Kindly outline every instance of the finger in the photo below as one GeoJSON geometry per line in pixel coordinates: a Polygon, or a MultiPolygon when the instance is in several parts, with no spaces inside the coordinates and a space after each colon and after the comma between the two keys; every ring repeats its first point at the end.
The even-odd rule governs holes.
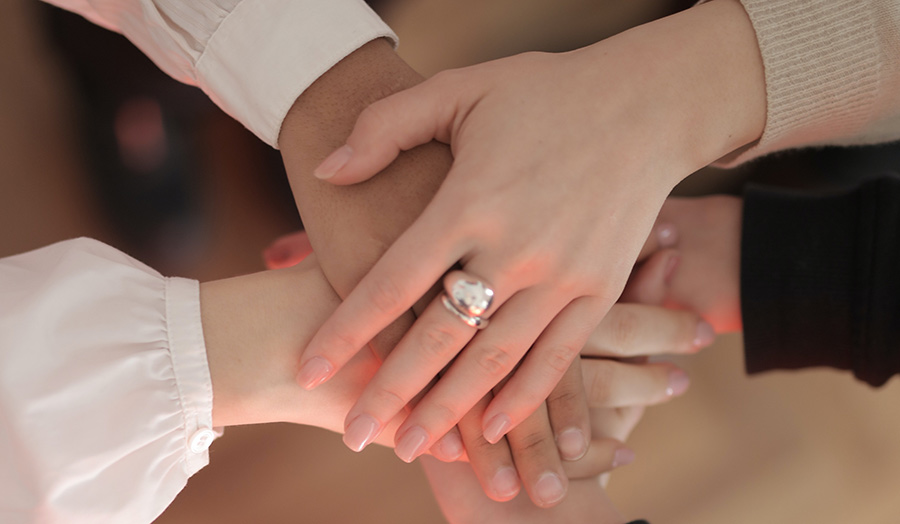
{"type": "MultiPolygon", "coordinates": [[[[366,387],[353,407],[347,414],[344,441],[352,450],[361,451],[381,432],[384,422],[390,420],[427,386],[432,379],[451,362],[472,338],[476,329],[462,321],[439,296],[434,299],[389,355],[381,368],[366,387]]],[[[404,425],[400,431],[402,438],[398,440],[395,451],[402,460],[410,462],[433,445],[437,437],[447,432],[483,396],[503,377],[499,377],[495,381],[483,383],[479,389],[468,389],[468,394],[442,406],[441,427],[404,425]]],[[[503,294],[494,297],[502,303],[506,298],[503,294]]],[[[509,290],[511,283],[501,288],[509,290]]],[[[439,383],[449,379],[443,377],[439,383]]]]}
{"type": "MultiPolygon", "coordinates": [[[[412,411],[399,431],[406,431],[415,427],[414,434],[426,434],[432,437],[444,434],[480,399],[510,373],[552,317],[555,305],[549,297],[538,299],[543,294],[537,294],[532,288],[516,294],[495,313],[488,328],[478,333],[434,387],[412,411]],[[547,308],[536,309],[530,306],[537,299],[537,303],[547,304],[547,308]]],[[[513,426],[513,420],[508,418],[489,422],[493,431],[486,436],[490,442],[498,442],[513,426]]],[[[401,454],[408,446],[398,443],[398,457],[410,459],[415,457],[401,454]]],[[[546,387],[548,394],[551,387],[537,383],[536,387],[546,387]]],[[[543,397],[531,410],[543,403],[543,397]]]]}
{"type": "Polygon", "coordinates": [[[595,438],[611,438],[623,442],[627,441],[631,433],[641,419],[646,408],[642,405],[637,405],[618,408],[594,408],[590,410],[591,416],[591,423],[592,433],[595,438]]]}
{"type": "Polygon", "coordinates": [[[665,249],[652,253],[646,261],[634,270],[628,281],[621,297],[621,301],[657,305],[664,304],[671,280],[680,263],[681,257],[678,251],[673,249],[665,249]]]}
{"type": "MultiPolygon", "coordinates": [[[[497,421],[508,421],[509,427],[513,427],[523,420],[547,399],[579,354],[580,350],[603,313],[602,302],[597,299],[585,297],[569,303],[544,330],[519,368],[509,381],[497,395],[485,414],[485,435],[490,442],[503,436],[497,421]]],[[[586,411],[580,411],[583,422],[562,429],[586,429],[587,422],[586,411]]],[[[568,399],[557,402],[557,408],[562,409],[560,405],[569,400],[577,401],[580,393],[570,389],[568,399]]],[[[570,408],[576,412],[581,408],[576,405],[570,408]]],[[[589,438],[589,432],[584,439],[585,446],[589,438]]]]}
{"type": "Polygon", "coordinates": [[[565,496],[568,484],[568,478],[564,472],[550,426],[546,406],[542,404],[540,408],[506,435],[522,483],[531,500],[539,507],[547,508],[558,504],[565,496]]]}
{"type": "Polygon", "coordinates": [[[612,438],[598,438],[591,441],[587,451],[581,460],[575,461],[567,461],[562,463],[565,474],[571,480],[590,478],[609,472],[629,464],[634,461],[635,454],[629,447],[619,440],[612,438]]]}
{"type": "Polygon", "coordinates": [[[442,274],[462,256],[466,247],[458,244],[452,232],[442,231],[428,207],[420,217],[388,250],[317,332],[303,352],[297,377],[298,383],[309,390],[330,379],[342,366],[372,338],[413,305],[440,278],[442,274]],[[442,242],[434,242],[439,237],[442,242]]]}
{"type": "Polygon", "coordinates": [[[461,436],[458,428],[454,427],[443,436],[438,441],[430,450],[430,453],[436,458],[444,462],[453,462],[459,460],[463,457],[465,451],[461,436]]]}
{"type": "Polygon", "coordinates": [[[490,395],[487,395],[468,413],[463,417],[458,427],[471,465],[486,495],[492,499],[501,502],[513,499],[520,491],[521,485],[509,446],[505,440],[494,445],[484,440],[481,428],[481,418],[485,408],[490,400],[490,395]]]}
{"type": "Polygon", "coordinates": [[[618,303],[613,306],[598,326],[590,335],[581,352],[582,356],[623,358],[637,356],[671,354],[690,354],[713,343],[715,336],[712,326],[695,313],[682,310],[672,310],[654,306],[618,303]]]}
{"type": "Polygon", "coordinates": [[[458,112],[460,98],[462,94],[452,74],[439,74],[418,85],[375,102],[363,110],[345,144],[330,154],[314,171],[315,177],[340,185],[356,183],[370,178],[388,166],[401,152],[436,139],[449,144],[452,125],[458,112]]]}
{"type": "Polygon", "coordinates": [[[590,408],[613,408],[626,406],[651,405],[662,403],[685,393],[689,387],[690,381],[686,373],[672,363],[658,363],[630,364],[607,359],[582,359],[581,363],[585,390],[590,408]]]}
{"type": "Polygon", "coordinates": [[[575,359],[560,381],[547,398],[546,402],[551,424],[560,456],[564,461],[577,461],[583,458],[588,449],[591,438],[590,415],[583,383],[583,377],[579,359],[575,359]]]}
{"type": "Polygon", "coordinates": [[[279,269],[293,266],[303,261],[312,251],[312,246],[305,231],[299,231],[279,237],[263,251],[263,256],[267,269],[279,269]]]}
{"type": "Polygon", "coordinates": [[[640,252],[637,261],[644,260],[654,253],[662,249],[673,247],[677,244],[679,238],[677,228],[673,223],[662,221],[658,219],[640,252]]]}

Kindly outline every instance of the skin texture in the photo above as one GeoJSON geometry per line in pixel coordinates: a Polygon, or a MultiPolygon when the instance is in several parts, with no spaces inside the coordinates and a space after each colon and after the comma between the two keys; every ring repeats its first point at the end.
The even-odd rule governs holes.
{"type": "Polygon", "coordinates": [[[361,115],[351,136],[317,170],[317,176],[337,185],[373,182],[398,153],[435,139],[452,145],[455,160],[447,179],[418,220],[398,239],[316,335],[302,357],[301,378],[311,387],[326,380],[371,338],[415,303],[459,260],[468,273],[487,282],[496,292],[488,328],[478,332],[446,314],[439,302],[432,302],[405,336],[349,414],[348,419],[388,420],[406,407],[409,401],[431,388],[400,428],[433,442],[460,421],[490,391],[496,396],[483,412],[482,429],[485,439],[493,443],[533,413],[565,374],[574,357],[621,292],[669,189],[691,172],[758,139],[765,124],[765,86],[755,34],[739,1],[719,0],[637,28],[584,49],[558,55],[530,53],[441,74],[413,88],[373,104],[361,115]],[[443,369],[443,376],[435,386],[431,379],[443,369]]]}

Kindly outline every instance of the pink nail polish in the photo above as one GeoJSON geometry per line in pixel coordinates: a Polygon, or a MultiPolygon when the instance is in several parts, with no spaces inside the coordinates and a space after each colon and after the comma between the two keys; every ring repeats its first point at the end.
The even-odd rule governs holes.
{"type": "Polygon", "coordinates": [[[665,247],[670,247],[676,244],[678,240],[678,235],[677,228],[672,223],[663,223],[656,226],[655,231],[660,247],[667,248],[665,247]]]}
{"type": "Polygon", "coordinates": [[[333,152],[324,160],[314,172],[314,176],[320,179],[327,179],[331,177],[347,164],[353,154],[353,150],[348,145],[344,145],[333,152]]]}
{"type": "Polygon", "coordinates": [[[379,432],[380,424],[372,417],[368,415],[359,415],[346,427],[343,441],[348,447],[354,451],[359,452],[372,442],[379,432]]]}
{"type": "Polygon", "coordinates": [[[395,447],[395,452],[398,457],[405,462],[410,463],[414,460],[426,450],[426,445],[430,439],[428,433],[422,428],[418,426],[414,426],[405,432],[395,447]]]}
{"type": "Polygon", "coordinates": [[[497,443],[509,430],[511,426],[511,420],[506,414],[501,414],[493,417],[484,428],[483,437],[492,444],[497,443]]]}
{"type": "Polygon", "coordinates": [[[443,456],[442,458],[448,460],[455,460],[462,456],[464,449],[464,447],[461,439],[455,430],[446,434],[439,442],[440,452],[443,456]]]}
{"type": "Polygon", "coordinates": [[[303,365],[297,375],[297,382],[304,388],[308,390],[313,389],[324,382],[333,371],[333,366],[325,359],[317,356],[312,358],[303,365]]]}
{"type": "Polygon", "coordinates": [[[687,374],[683,370],[676,368],[669,370],[668,377],[668,386],[666,391],[667,397],[673,397],[682,395],[687,391],[690,385],[690,380],[687,374]]]}
{"type": "Polygon", "coordinates": [[[546,506],[552,505],[562,499],[565,495],[565,489],[561,480],[557,474],[551,472],[547,472],[542,475],[534,486],[534,493],[541,505],[546,506]]]}
{"type": "Polygon", "coordinates": [[[634,451],[628,448],[620,448],[615,451],[612,466],[615,469],[632,463],[636,459],[634,451]]]}
{"type": "Polygon", "coordinates": [[[581,459],[587,451],[587,441],[583,431],[577,428],[571,428],[563,431],[557,436],[557,445],[561,456],[564,460],[573,461],[581,459]]]}
{"type": "Polygon", "coordinates": [[[518,492],[520,487],[517,473],[515,469],[507,466],[502,468],[496,472],[491,482],[495,493],[500,499],[508,499],[514,497],[518,492]]]}
{"type": "Polygon", "coordinates": [[[701,320],[697,325],[695,337],[693,343],[696,348],[703,348],[712,344],[715,339],[715,332],[712,326],[708,322],[701,320]]]}

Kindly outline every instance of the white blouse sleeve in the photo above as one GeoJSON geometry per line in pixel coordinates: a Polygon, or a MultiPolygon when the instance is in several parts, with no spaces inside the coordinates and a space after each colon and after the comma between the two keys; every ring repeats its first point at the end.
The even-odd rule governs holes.
{"type": "Polygon", "coordinates": [[[216,435],[212,428],[212,389],[201,326],[198,282],[164,276],[101,242],[80,238],[0,260],[0,495],[0,521],[5,524],[36,523],[47,524],[148,523],[155,519],[184,487],[188,478],[208,463],[207,447],[216,435]]]}
{"type": "Polygon", "coordinates": [[[269,145],[276,146],[282,122],[293,103],[315,80],[342,59],[369,41],[384,36],[396,42],[396,36],[362,0],[45,0],[51,3],[76,12],[97,24],[123,34],[154,61],[161,69],[179,81],[200,87],[220,108],[243,124],[269,145]]]}

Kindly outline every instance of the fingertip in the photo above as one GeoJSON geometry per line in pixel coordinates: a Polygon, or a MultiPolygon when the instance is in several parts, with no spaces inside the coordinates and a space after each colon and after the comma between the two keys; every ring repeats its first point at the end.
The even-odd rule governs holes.
{"type": "Polygon", "coordinates": [[[613,460],[611,465],[613,469],[616,469],[630,464],[634,462],[636,458],[635,452],[631,449],[623,445],[623,446],[616,450],[614,454],[613,460]]]}
{"type": "Polygon", "coordinates": [[[668,372],[668,383],[666,391],[666,396],[671,398],[683,395],[688,389],[690,385],[690,378],[684,370],[673,366],[668,372]]]}
{"type": "Polygon", "coordinates": [[[698,323],[696,329],[695,336],[693,340],[693,346],[697,349],[701,349],[710,345],[715,341],[716,335],[715,331],[712,325],[704,320],[701,319],[698,323]]]}
{"type": "Polygon", "coordinates": [[[311,358],[301,366],[296,379],[298,384],[306,390],[312,390],[328,380],[334,371],[334,367],[329,361],[322,357],[317,356],[311,358]]]}
{"type": "Polygon", "coordinates": [[[353,150],[349,145],[345,144],[331,153],[312,173],[317,179],[331,181],[340,170],[349,162],[353,155],[353,150]]]}
{"type": "Polygon", "coordinates": [[[495,444],[501,440],[512,427],[512,422],[509,416],[505,414],[500,414],[493,417],[484,425],[483,432],[484,439],[491,444],[495,444]]]}

